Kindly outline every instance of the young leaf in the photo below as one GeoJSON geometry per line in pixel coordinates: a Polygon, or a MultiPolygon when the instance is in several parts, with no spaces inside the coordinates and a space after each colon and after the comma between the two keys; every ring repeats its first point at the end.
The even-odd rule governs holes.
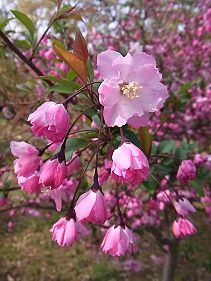
{"type": "Polygon", "coordinates": [[[54,48],[54,50],[58,56],[70,66],[77,74],[86,85],[87,83],[88,73],[87,66],[85,62],[79,58],[74,54],[60,47],[55,45],[54,48]]]}
{"type": "Polygon", "coordinates": [[[76,56],[80,59],[86,63],[88,58],[88,51],[86,42],[80,30],[81,29],[77,29],[76,35],[73,45],[73,51],[76,56]]]}
{"type": "Polygon", "coordinates": [[[11,10],[11,11],[16,18],[26,27],[30,34],[33,39],[34,35],[34,34],[36,30],[35,26],[31,19],[26,15],[23,13],[19,11],[13,10],[11,10]]]}

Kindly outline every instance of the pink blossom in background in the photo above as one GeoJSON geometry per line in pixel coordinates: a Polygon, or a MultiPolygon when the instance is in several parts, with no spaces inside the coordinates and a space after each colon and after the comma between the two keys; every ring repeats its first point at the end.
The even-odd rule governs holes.
{"type": "Polygon", "coordinates": [[[52,159],[54,160],[49,160],[46,162],[45,162],[41,168],[40,175],[40,183],[47,187],[51,187],[52,189],[56,188],[60,186],[67,175],[67,167],[64,161],[60,162],[59,163],[58,159],[52,159]]]}
{"type": "Polygon", "coordinates": [[[62,247],[69,246],[71,246],[77,239],[78,241],[79,236],[84,235],[88,235],[89,233],[88,229],[84,227],[81,223],[76,221],[72,218],[69,220],[63,217],[64,218],[61,218],[54,224],[50,230],[50,231],[52,235],[52,240],[57,242],[58,245],[62,247]]]}
{"type": "Polygon", "coordinates": [[[63,140],[67,132],[70,125],[70,118],[68,113],[64,106],[61,104],[57,104],[54,102],[50,101],[44,103],[40,106],[37,109],[37,110],[29,115],[28,120],[32,125],[32,130],[35,136],[38,137],[44,136],[45,137],[49,140],[53,142],[59,142],[63,140]]]}
{"type": "Polygon", "coordinates": [[[68,164],[67,165],[68,175],[72,175],[74,172],[78,172],[80,170],[81,166],[80,162],[80,158],[81,157],[77,156],[78,155],[74,153],[70,161],[66,163],[68,164]]]}
{"type": "Polygon", "coordinates": [[[35,171],[38,167],[40,163],[39,151],[32,145],[22,141],[21,142],[11,141],[10,145],[11,153],[15,156],[20,158],[14,161],[14,170],[17,176],[28,176],[34,173],[35,171]]]}
{"type": "Polygon", "coordinates": [[[137,185],[146,180],[149,174],[149,164],[147,159],[143,152],[137,147],[131,143],[129,143],[125,142],[117,149],[113,152],[112,159],[113,160],[111,170],[111,175],[114,180],[118,182],[121,182],[129,184],[133,186],[137,185]]]}
{"type": "Polygon", "coordinates": [[[112,161],[105,159],[104,162],[104,166],[99,169],[99,184],[101,185],[105,184],[108,180],[111,172],[111,169],[112,161]]]}
{"type": "Polygon", "coordinates": [[[190,201],[185,198],[181,198],[183,199],[180,199],[174,203],[174,206],[178,214],[184,217],[186,217],[192,213],[196,212],[196,210],[190,202],[190,201]]]}
{"type": "Polygon", "coordinates": [[[156,63],[153,57],[143,52],[137,52],[132,56],[129,52],[124,58],[120,53],[109,50],[98,55],[97,60],[97,68],[99,72],[104,80],[98,89],[100,102],[104,107],[104,111],[103,113],[106,125],[110,127],[118,126],[120,127],[126,124],[131,117],[137,118],[131,122],[131,126],[135,124],[135,127],[142,126],[142,122],[145,127],[148,116],[143,118],[142,115],[150,113],[148,112],[153,112],[162,107],[168,96],[167,88],[160,82],[162,76],[156,67],[156,63]],[[142,121],[139,120],[142,117],[142,121]]]}
{"type": "Polygon", "coordinates": [[[83,222],[85,223],[90,222],[97,224],[104,224],[107,218],[107,212],[105,200],[104,196],[100,190],[97,190],[96,192],[91,189],[85,193],[81,195],[76,203],[75,210],[78,221],[83,222]]]}
{"type": "Polygon", "coordinates": [[[180,238],[190,235],[195,234],[197,231],[193,224],[187,219],[179,218],[176,220],[175,220],[172,226],[172,231],[175,236],[175,237],[180,238]]]}
{"type": "Polygon", "coordinates": [[[196,168],[194,162],[190,160],[183,160],[180,166],[179,167],[176,177],[177,177],[177,179],[183,183],[185,183],[191,180],[195,179],[196,175],[196,168]]]}
{"type": "Polygon", "coordinates": [[[134,250],[134,236],[131,230],[126,227],[117,226],[117,227],[113,225],[114,226],[110,227],[106,233],[101,245],[102,251],[112,256],[117,256],[117,257],[129,254],[130,256],[134,250]]]}

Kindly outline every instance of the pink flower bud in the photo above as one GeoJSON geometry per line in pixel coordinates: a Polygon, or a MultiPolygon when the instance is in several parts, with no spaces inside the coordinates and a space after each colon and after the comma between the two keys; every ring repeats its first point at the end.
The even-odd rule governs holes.
{"type": "Polygon", "coordinates": [[[60,186],[67,175],[67,167],[64,161],[60,162],[56,159],[52,160],[48,160],[46,163],[45,162],[41,168],[40,177],[40,182],[47,187],[56,188],[60,186]]]}
{"type": "Polygon", "coordinates": [[[63,140],[68,130],[70,123],[70,118],[68,113],[64,106],[61,104],[57,104],[51,101],[50,102],[46,102],[39,107],[38,106],[37,110],[29,115],[28,120],[32,125],[32,130],[35,136],[38,137],[44,136],[49,140],[53,142],[59,142],[63,140]]]}
{"type": "Polygon", "coordinates": [[[179,167],[176,177],[177,177],[177,179],[183,183],[185,183],[189,181],[195,179],[196,175],[196,168],[194,163],[190,160],[183,160],[180,166],[179,167]]]}
{"type": "Polygon", "coordinates": [[[76,222],[72,217],[69,221],[65,217],[61,218],[54,224],[50,230],[50,231],[52,234],[52,240],[57,242],[59,246],[63,247],[67,246],[71,246],[76,240],[78,240],[79,235],[87,235],[90,233],[89,232],[80,222],[76,222]]]}
{"type": "Polygon", "coordinates": [[[190,202],[185,198],[181,198],[183,199],[179,199],[179,201],[176,201],[174,205],[175,208],[178,214],[184,217],[186,217],[190,214],[196,212],[196,210],[190,202]]]}
{"type": "Polygon", "coordinates": [[[19,157],[19,159],[14,160],[14,169],[15,173],[19,176],[28,176],[34,173],[35,171],[38,167],[40,163],[39,151],[32,145],[22,141],[21,142],[11,141],[10,146],[11,151],[14,156],[19,157]]]}
{"type": "Polygon", "coordinates": [[[91,222],[97,224],[104,224],[107,218],[107,213],[105,200],[104,196],[100,190],[97,190],[96,192],[91,189],[89,191],[81,195],[76,203],[75,209],[77,218],[81,222],[86,222],[84,223],[91,222]]]}
{"type": "Polygon", "coordinates": [[[120,226],[120,225],[116,227],[113,224],[113,226],[109,228],[102,242],[101,247],[103,251],[104,252],[110,254],[108,255],[117,256],[122,256],[128,254],[132,254],[132,253],[134,249],[134,239],[132,231],[130,230],[125,226],[124,228],[120,226]]]}
{"type": "Polygon", "coordinates": [[[113,161],[111,169],[111,174],[113,179],[119,182],[127,183],[132,185],[133,186],[137,185],[146,180],[149,174],[149,164],[147,159],[143,152],[137,147],[131,143],[123,143],[120,147],[113,152],[112,159],[113,161]]]}
{"type": "Polygon", "coordinates": [[[176,220],[175,220],[172,226],[172,231],[174,235],[178,238],[185,237],[185,236],[195,234],[197,231],[193,224],[187,219],[179,218],[176,220]]]}

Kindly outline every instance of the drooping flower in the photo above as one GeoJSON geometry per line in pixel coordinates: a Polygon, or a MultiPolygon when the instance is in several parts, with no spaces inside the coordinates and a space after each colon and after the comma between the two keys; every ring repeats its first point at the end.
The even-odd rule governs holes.
{"type": "Polygon", "coordinates": [[[103,252],[107,253],[112,256],[122,256],[127,254],[131,255],[134,250],[134,239],[132,231],[125,226],[125,227],[120,226],[120,225],[116,227],[113,225],[114,226],[110,227],[106,233],[101,245],[103,252]]]}
{"type": "Polygon", "coordinates": [[[18,176],[18,182],[22,190],[24,190],[28,193],[32,193],[35,192],[35,193],[39,192],[41,188],[41,184],[39,182],[39,176],[38,172],[36,172],[28,177],[18,176]]]}
{"type": "Polygon", "coordinates": [[[70,123],[70,118],[68,113],[64,106],[61,104],[56,104],[55,102],[49,101],[51,102],[46,102],[37,108],[37,110],[29,115],[28,120],[32,125],[32,130],[35,136],[38,137],[44,136],[45,137],[49,140],[53,142],[61,142],[64,138],[68,130],[70,123]]]}
{"type": "Polygon", "coordinates": [[[52,240],[57,242],[58,245],[62,247],[69,246],[71,246],[77,239],[78,241],[79,236],[83,235],[87,235],[90,233],[89,232],[81,223],[74,220],[73,218],[69,219],[69,220],[64,217],[62,218],[61,218],[54,224],[50,230],[50,231],[52,234],[52,240]]]}
{"type": "Polygon", "coordinates": [[[67,167],[64,161],[60,162],[59,163],[58,159],[53,159],[55,160],[48,160],[46,163],[45,162],[41,168],[40,175],[40,181],[43,185],[47,187],[51,187],[52,189],[56,188],[60,186],[67,175],[67,167]]]}
{"type": "Polygon", "coordinates": [[[158,109],[162,107],[168,96],[167,88],[160,81],[162,76],[156,67],[155,59],[151,56],[143,52],[137,52],[132,55],[129,52],[124,58],[120,53],[109,50],[98,55],[97,64],[98,71],[104,80],[98,89],[100,102],[104,107],[104,111],[103,113],[106,125],[110,127],[118,126],[120,127],[124,125],[128,122],[131,125],[135,127],[145,126],[148,120],[150,112],[154,112],[158,109]]]}
{"type": "Polygon", "coordinates": [[[197,232],[196,228],[194,226],[188,219],[178,218],[179,219],[175,220],[172,226],[172,231],[175,236],[175,237],[179,238],[194,234],[197,232]]]}
{"type": "Polygon", "coordinates": [[[10,146],[11,151],[13,155],[19,158],[14,161],[14,170],[17,176],[28,176],[34,173],[35,171],[38,167],[40,163],[39,151],[32,145],[22,141],[21,142],[11,141],[10,146]]]}
{"type": "Polygon", "coordinates": [[[131,143],[124,142],[118,149],[117,149],[113,152],[112,159],[113,161],[111,169],[111,174],[112,178],[116,181],[125,183],[129,184],[133,186],[137,185],[146,180],[149,174],[149,164],[147,159],[143,152],[137,147],[131,143]]]}
{"type": "Polygon", "coordinates": [[[91,188],[89,191],[81,195],[76,203],[75,209],[76,213],[76,216],[80,222],[85,222],[83,223],[91,222],[97,224],[104,224],[107,218],[107,216],[106,205],[104,196],[100,190],[94,191],[91,188]]]}
{"type": "Polygon", "coordinates": [[[186,217],[192,213],[196,212],[196,210],[190,202],[190,201],[185,198],[181,198],[183,199],[180,199],[174,203],[174,206],[178,214],[184,217],[186,217]]]}
{"type": "Polygon", "coordinates": [[[191,180],[195,179],[196,175],[196,168],[194,162],[190,160],[183,160],[180,166],[179,167],[176,177],[177,177],[177,179],[183,183],[185,183],[191,180]]]}

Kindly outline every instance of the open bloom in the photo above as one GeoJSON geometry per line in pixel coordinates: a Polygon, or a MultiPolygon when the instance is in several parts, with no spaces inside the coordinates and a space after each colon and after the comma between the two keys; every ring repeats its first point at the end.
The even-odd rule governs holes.
{"type": "Polygon", "coordinates": [[[106,125],[110,127],[118,126],[120,127],[128,123],[135,127],[145,126],[149,118],[149,113],[153,112],[162,107],[168,96],[167,88],[160,82],[162,76],[156,67],[155,59],[151,56],[143,52],[137,52],[132,55],[129,52],[124,58],[120,53],[109,50],[98,55],[97,62],[97,67],[100,74],[104,80],[98,89],[100,102],[104,107],[104,111],[103,113],[106,125]]]}
{"type": "Polygon", "coordinates": [[[131,143],[127,143],[125,142],[117,149],[113,152],[112,159],[113,161],[111,169],[111,174],[113,179],[119,182],[127,183],[133,186],[137,185],[146,180],[149,174],[149,164],[147,159],[143,152],[137,147],[131,143]]]}
{"type": "Polygon", "coordinates": [[[89,191],[81,195],[78,200],[75,207],[76,215],[79,221],[84,222],[91,222],[97,224],[104,224],[106,220],[107,216],[107,214],[105,200],[104,196],[100,190],[97,190],[96,192],[91,189],[89,191]]]}
{"type": "Polygon", "coordinates": [[[132,253],[134,249],[134,239],[132,231],[130,230],[125,226],[126,227],[121,227],[120,225],[116,227],[113,224],[113,226],[109,228],[102,242],[101,247],[103,251],[104,252],[110,254],[108,255],[116,256],[120,256],[128,254],[132,254],[132,253]]]}
{"type": "Polygon", "coordinates": [[[32,130],[35,136],[38,137],[44,136],[49,140],[53,142],[59,142],[63,140],[68,130],[70,124],[70,120],[68,112],[62,104],[56,104],[55,102],[49,101],[51,102],[46,102],[41,105],[41,106],[37,108],[37,110],[29,115],[28,120],[32,125],[32,130]]]}
{"type": "Polygon", "coordinates": [[[178,238],[179,238],[194,234],[197,232],[196,228],[194,226],[188,219],[178,218],[179,219],[175,220],[172,226],[172,231],[174,235],[178,238]]]}
{"type": "Polygon", "coordinates": [[[196,212],[196,210],[190,202],[190,201],[185,198],[181,198],[183,199],[180,199],[174,203],[174,206],[178,214],[184,217],[186,217],[190,214],[196,212]]]}
{"type": "Polygon", "coordinates": [[[59,163],[58,159],[53,159],[55,160],[49,160],[45,163],[43,165],[41,168],[40,175],[40,181],[44,186],[49,187],[56,188],[60,186],[67,175],[67,167],[64,161],[60,162],[59,163]]]}
{"type": "Polygon", "coordinates": [[[58,245],[63,247],[68,246],[70,246],[78,239],[79,235],[87,235],[90,233],[89,232],[81,223],[74,220],[73,218],[69,219],[69,220],[63,217],[64,218],[61,218],[54,224],[50,230],[50,231],[52,234],[52,240],[56,241],[58,245]]]}
{"type": "Polygon", "coordinates": [[[186,183],[187,181],[195,179],[196,175],[196,168],[194,162],[190,160],[183,160],[180,166],[179,167],[176,177],[177,177],[177,179],[183,183],[186,183]]]}
{"type": "Polygon", "coordinates": [[[14,161],[14,170],[17,176],[28,176],[34,173],[35,171],[38,167],[40,163],[39,151],[32,145],[22,141],[21,142],[11,141],[10,146],[11,151],[13,155],[19,158],[14,161]]]}

